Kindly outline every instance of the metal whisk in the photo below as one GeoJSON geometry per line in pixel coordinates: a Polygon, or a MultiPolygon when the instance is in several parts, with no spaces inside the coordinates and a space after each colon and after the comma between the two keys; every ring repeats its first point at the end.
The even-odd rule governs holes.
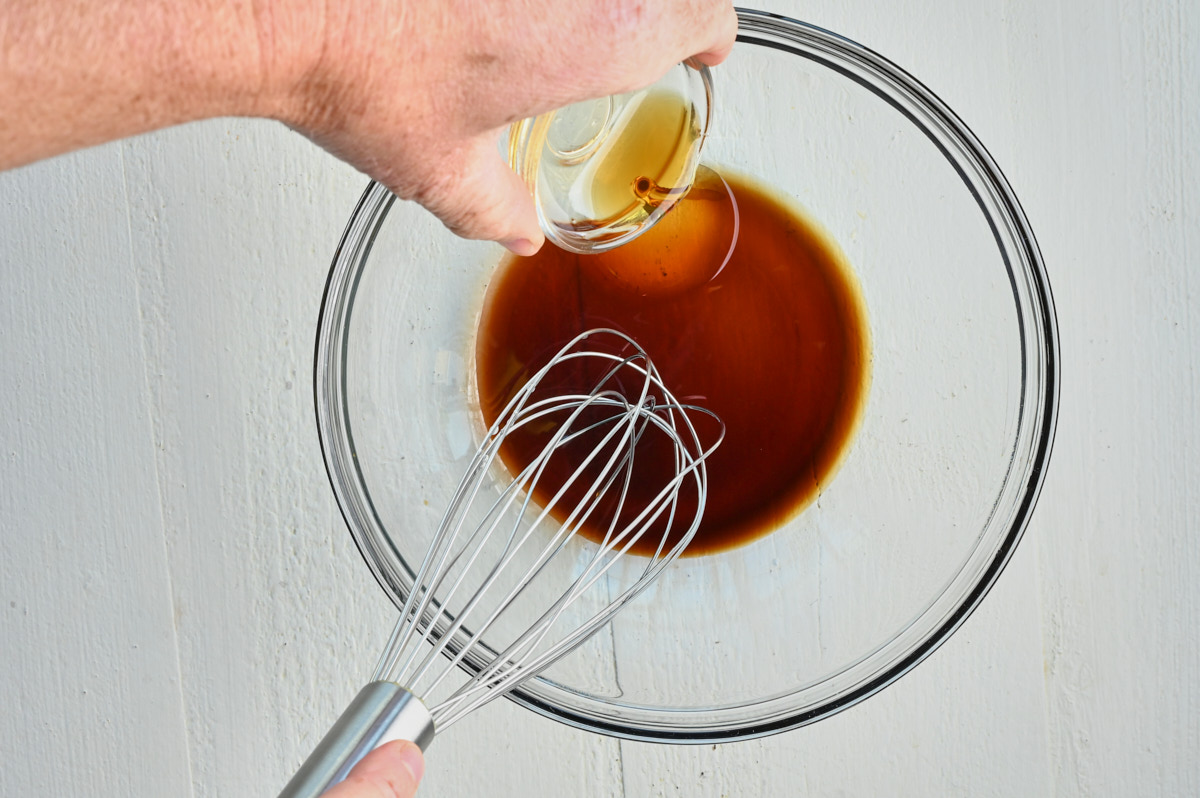
{"type": "Polygon", "coordinates": [[[604,328],[583,333],[568,344],[515,394],[486,435],[445,511],[375,673],[282,792],[280,798],[313,798],[338,781],[371,749],[393,739],[408,739],[425,749],[435,736],[483,704],[512,690],[581,645],[647,586],[683,551],[700,524],[707,492],[706,459],[722,440],[725,428],[709,411],[677,401],[645,353],[630,337],[604,328]],[[638,457],[653,437],[668,445],[671,464],[655,477],[662,485],[642,507],[628,500],[632,481],[646,479],[646,469],[634,473],[638,457]],[[501,446],[518,430],[547,437],[545,444],[509,483],[497,475],[501,446]],[[698,413],[710,419],[703,440],[692,420],[698,413]],[[562,389],[582,382],[591,390],[562,389]],[[580,537],[586,525],[592,540],[580,537]]]}

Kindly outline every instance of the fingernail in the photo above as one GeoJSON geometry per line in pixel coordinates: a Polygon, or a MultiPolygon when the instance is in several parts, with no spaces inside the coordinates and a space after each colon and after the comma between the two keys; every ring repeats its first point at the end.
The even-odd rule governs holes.
{"type": "Polygon", "coordinates": [[[522,257],[529,257],[536,253],[538,248],[529,239],[522,238],[500,242],[504,247],[515,254],[522,257]]]}
{"type": "Polygon", "coordinates": [[[411,775],[414,784],[419,783],[423,775],[424,769],[424,763],[423,756],[419,748],[415,745],[405,745],[399,753],[399,757],[401,762],[411,775]]]}

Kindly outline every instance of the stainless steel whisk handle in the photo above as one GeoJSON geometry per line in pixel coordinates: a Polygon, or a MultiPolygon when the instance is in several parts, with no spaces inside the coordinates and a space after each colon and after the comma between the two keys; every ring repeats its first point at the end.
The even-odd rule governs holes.
{"type": "Polygon", "coordinates": [[[434,725],[431,714],[420,699],[403,687],[389,681],[374,681],[363,687],[280,794],[279,798],[317,798],[329,788],[343,780],[353,766],[370,751],[384,743],[399,739],[413,741],[424,751],[434,737],[434,725]]]}

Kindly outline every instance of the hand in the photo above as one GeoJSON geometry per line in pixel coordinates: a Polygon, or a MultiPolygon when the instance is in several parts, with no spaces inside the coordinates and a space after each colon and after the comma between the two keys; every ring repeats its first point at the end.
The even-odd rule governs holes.
{"type": "Polygon", "coordinates": [[[417,200],[460,236],[498,240],[521,254],[531,254],[543,241],[529,191],[503,160],[496,144],[508,123],[585,99],[634,90],[653,82],[676,63],[693,56],[712,66],[724,59],[733,45],[737,22],[729,0],[411,0],[406,2],[334,3],[319,26],[320,54],[289,81],[281,119],[387,186],[401,198],[417,200]]]}
{"type": "Polygon", "coordinates": [[[648,86],[674,64],[692,55],[711,66],[726,58],[736,35],[736,19],[730,0],[256,0],[234,4],[220,0],[39,0],[0,4],[0,169],[164,126],[215,116],[263,116],[283,121],[391,188],[398,196],[424,204],[452,230],[466,237],[494,239],[523,254],[531,254],[543,241],[529,193],[498,154],[498,137],[508,123],[578,101],[648,86]]]}
{"type": "Polygon", "coordinates": [[[373,750],[352,769],[345,780],[324,793],[321,798],[413,798],[424,771],[424,762],[420,749],[413,743],[402,741],[393,741],[373,750]]]}

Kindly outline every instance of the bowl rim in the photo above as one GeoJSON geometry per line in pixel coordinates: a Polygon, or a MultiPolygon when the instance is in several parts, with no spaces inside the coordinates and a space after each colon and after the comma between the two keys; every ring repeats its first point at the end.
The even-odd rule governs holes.
{"type": "MultiPolygon", "coordinates": [[[[1027,426],[1027,453],[1014,452],[1006,482],[1019,477],[1007,529],[986,565],[973,574],[970,589],[918,645],[868,678],[808,709],[780,711],[774,704],[796,690],[732,707],[658,710],[656,718],[626,719],[561,704],[554,696],[572,691],[539,678],[508,694],[512,700],[540,714],[578,728],[631,740],[696,744],[752,739],[800,727],[848,708],[887,687],[928,657],[964,623],[996,582],[1025,531],[1044,483],[1055,435],[1060,391],[1058,326],[1048,276],[1030,224],[1011,186],[982,143],[950,108],[918,80],[876,52],[830,31],[777,14],[738,8],[738,43],[769,47],[814,61],[856,82],[900,112],[930,140],[955,169],[987,220],[1004,260],[1015,297],[1022,359],[1020,416],[1028,418],[1028,425],[1017,423],[1017,443],[1027,426]],[[726,716],[723,720],[688,726],[678,721],[702,712],[726,716]],[[1022,308],[1017,270],[1028,285],[1028,309],[1022,308]],[[733,711],[760,706],[760,715],[748,719],[733,711]],[[1017,252],[1007,251],[999,227],[1009,233],[1017,252]],[[967,177],[967,167],[982,181],[983,192],[967,177]],[[956,160],[950,147],[965,161],[956,160]]],[[[379,229],[395,198],[385,187],[372,182],[360,197],[335,251],[319,312],[313,382],[319,440],[328,477],[344,521],[375,579],[395,603],[415,578],[393,546],[366,532],[362,518],[383,526],[363,489],[350,430],[345,384],[346,324],[362,272],[379,229]]],[[[594,699],[593,704],[614,707],[618,704],[594,699]]]]}

